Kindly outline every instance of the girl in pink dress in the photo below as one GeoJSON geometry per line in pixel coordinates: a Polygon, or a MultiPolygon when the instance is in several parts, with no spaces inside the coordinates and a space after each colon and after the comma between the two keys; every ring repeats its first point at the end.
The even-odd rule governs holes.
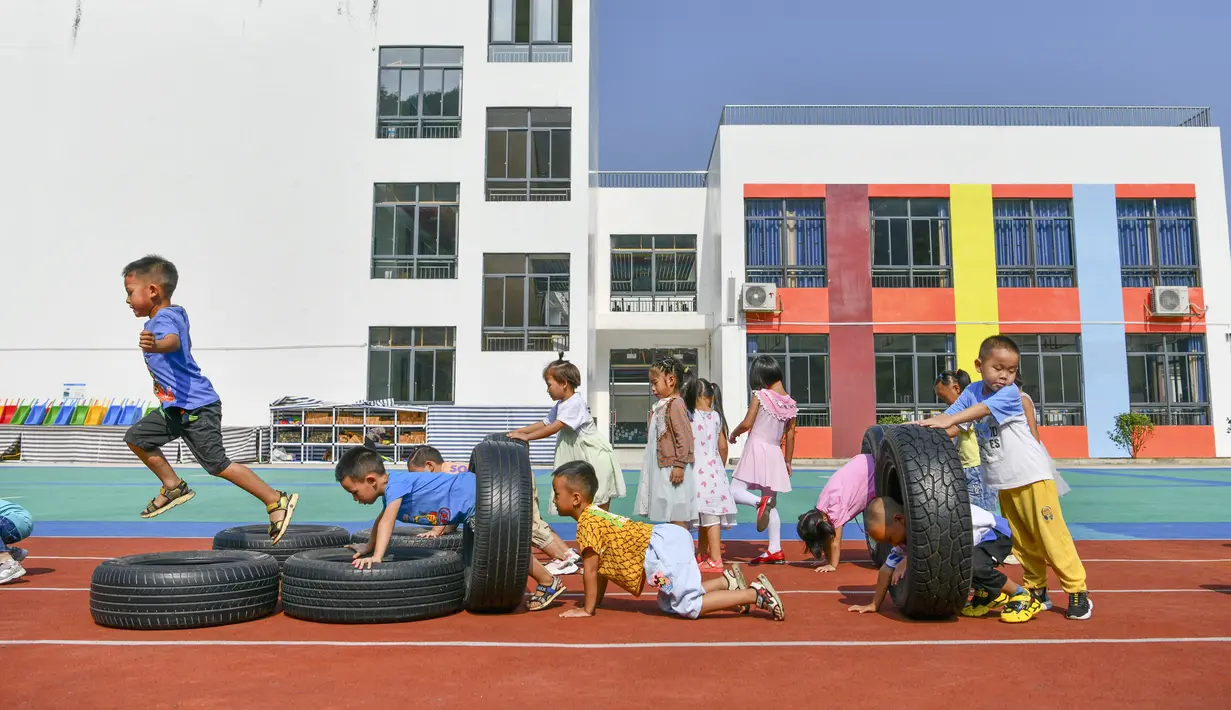
{"type": "Polygon", "coordinates": [[[692,416],[697,486],[696,498],[699,518],[699,540],[697,558],[701,572],[722,573],[724,568],[721,551],[720,529],[734,527],[736,523],[736,505],[732,495],[726,473],[728,427],[722,411],[721,390],[717,384],[701,379],[687,384],[681,396],[692,416]]]}
{"type": "Polygon", "coordinates": [[[791,461],[793,454],[797,405],[782,386],[783,372],[777,360],[767,355],[758,355],[751,363],[748,382],[754,395],[745,418],[730,435],[732,444],[745,432],[750,432],[730,485],[736,504],[757,507],[757,531],[769,531],[768,550],[752,560],[751,564],[785,564],[785,555],[781,546],[781,521],[776,506],[777,493],[790,492],[791,461]],[[781,447],[785,435],[785,456],[781,447]]]}

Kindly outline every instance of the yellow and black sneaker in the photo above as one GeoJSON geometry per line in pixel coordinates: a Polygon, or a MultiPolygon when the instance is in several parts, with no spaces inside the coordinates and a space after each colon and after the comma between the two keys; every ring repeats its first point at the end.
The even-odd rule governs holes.
{"type": "Polygon", "coordinates": [[[1037,598],[1028,593],[1015,595],[1008,600],[1000,614],[1000,621],[1008,623],[1025,623],[1044,610],[1043,606],[1037,598]]]}
{"type": "Polygon", "coordinates": [[[978,618],[984,617],[993,609],[1004,604],[1009,600],[1009,596],[1002,592],[989,601],[987,592],[983,590],[976,590],[973,597],[961,610],[961,615],[965,617],[978,618]]]}

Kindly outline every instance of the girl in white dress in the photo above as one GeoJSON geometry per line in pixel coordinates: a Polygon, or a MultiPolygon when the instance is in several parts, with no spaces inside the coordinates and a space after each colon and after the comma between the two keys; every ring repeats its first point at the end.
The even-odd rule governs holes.
{"type": "Polygon", "coordinates": [[[724,568],[721,549],[720,530],[735,527],[737,511],[726,472],[729,433],[722,407],[721,390],[717,384],[701,379],[686,387],[683,397],[693,419],[699,538],[697,558],[702,572],[722,573],[724,568]]]}

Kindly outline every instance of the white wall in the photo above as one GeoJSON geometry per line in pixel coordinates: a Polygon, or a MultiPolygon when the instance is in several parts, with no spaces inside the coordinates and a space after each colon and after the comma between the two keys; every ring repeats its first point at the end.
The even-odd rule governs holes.
{"type": "Polygon", "coordinates": [[[74,0],[0,4],[0,85],[6,88],[0,135],[5,136],[0,181],[0,222],[6,290],[26,306],[0,311],[0,397],[56,397],[63,382],[86,382],[89,397],[151,397],[151,386],[135,345],[140,326],[124,305],[120,267],[147,252],[162,253],[180,267],[181,285],[175,298],[192,316],[196,356],[222,395],[230,424],[251,425],[268,421],[268,402],[287,393],[348,400],[366,396],[367,330],[371,325],[457,326],[457,398],[458,404],[525,404],[543,400],[537,373],[550,353],[480,353],[482,253],[487,251],[572,253],[572,359],[588,362],[589,222],[589,4],[574,3],[574,62],[554,64],[487,64],[488,0],[382,0],[376,19],[368,15],[373,3],[345,0],[115,0],[86,4],[73,42],[74,0]],[[369,280],[373,182],[461,183],[458,280],[369,280]],[[565,203],[485,203],[485,109],[489,106],[571,106],[573,201],[565,203]],[[462,138],[454,140],[376,140],[374,131],[380,45],[464,46],[462,138]]]}

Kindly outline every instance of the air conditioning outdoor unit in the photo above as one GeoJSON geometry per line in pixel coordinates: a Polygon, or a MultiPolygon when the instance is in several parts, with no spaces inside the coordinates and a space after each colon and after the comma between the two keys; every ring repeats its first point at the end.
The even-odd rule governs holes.
{"type": "Polygon", "coordinates": [[[1188,286],[1162,286],[1152,288],[1151,295],[1151,310],[1154,315],[1167,316],[1185,316],[1191,314],[1188,286]]]}
{"type": "Polygon", "coordinates": [[[742,285],[740,302],[741,310],[745,312],[772,312],[777,310],[776,284],[746,283],[742,285]]]}

